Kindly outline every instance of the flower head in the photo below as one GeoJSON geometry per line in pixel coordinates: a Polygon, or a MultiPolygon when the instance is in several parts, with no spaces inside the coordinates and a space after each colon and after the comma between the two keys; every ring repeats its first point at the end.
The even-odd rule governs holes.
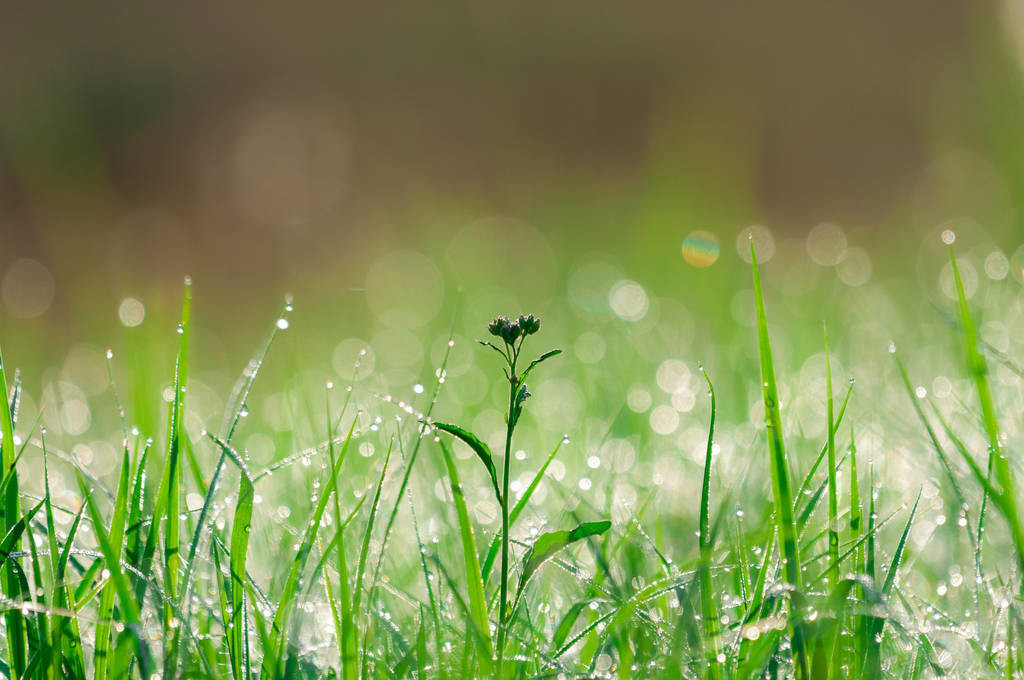
{"type": "Polygon", "coordinates": [[[504,330],[510,323],[509,319],[503,316],[499,316],[489,323],[488,329],[491,334],[497,337],[504,337],[504,330]]]}
{"type": "Polygon", "coordinates": [[[519,327],[521,328],[524,335],[531,335],[537,332],[540,327],[540,319],[531,314],[527,315],[520,315],[518,322],[519,327]]]}
{"type": "Polygon", "coordinates": [[[511,344],[522,334],[522,330],[520,326],[517,322],[507,322],[505,326],[501,330],[501,336],[506,343],[511,344]]]}

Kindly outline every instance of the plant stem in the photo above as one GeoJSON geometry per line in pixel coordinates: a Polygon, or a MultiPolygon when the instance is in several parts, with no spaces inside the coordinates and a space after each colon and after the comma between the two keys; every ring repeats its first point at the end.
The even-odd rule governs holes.
{"type": "Polygon", "coordinates": [[[502,542],[499,614],[497,644],[497,658],[495,677],[499,680],[503,677],[503,667],[504,645],[506,637],[506,624],[508,577],[509,539],[509,509],[508,505],[511,444],[514,427],[513,413],[518,385],[515,371],[519,351],[513,346],[513,352],[510,363],[510,387],[503,468],[502,489],[502,496],[499,500],[502,513],[502,542]]]}

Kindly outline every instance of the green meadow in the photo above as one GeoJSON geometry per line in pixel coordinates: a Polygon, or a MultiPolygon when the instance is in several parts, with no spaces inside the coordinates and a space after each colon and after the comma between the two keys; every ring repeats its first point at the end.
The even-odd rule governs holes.
{"type": "Polygon", "coordinates": [[[1017,482],[1024,407],[1020,356],[1024,329],[1024,250],[1004,251],[971,233],[930,232],[917,245],[918,283],[851,242],[837,225],[818,225],[801,240],[779,241],[763,226],[720,237],[703,231],[687,235],[677,256],[689,284],[667,292],[623,271],[611,255],[590,254],[559,270],[524,225],[508,223],[510,253],[478,253],[450,244],[443,271],[423,252],[396,249],[370,264],[359,291],[374,322],[362,328],[287,297],[250,333],[248,355],[227,352],[213,320],[193,321],[204,300],[201,284],[186,280],[177,308],[128,297],[109,305],[110,348],[70,340],[64,362],[19,368],[18,322],[7,323],[3,361],[0,583],[3,607],[1,673],[10,678],[734,678],[1006,678],[1019,676],[1024,535],[1017,482]],[[504,289],[477,289],[471,278],[492,267],[502,274],[504,289]],[[518,307],[539,287],[556,291],[539,310],[518,307]]]}

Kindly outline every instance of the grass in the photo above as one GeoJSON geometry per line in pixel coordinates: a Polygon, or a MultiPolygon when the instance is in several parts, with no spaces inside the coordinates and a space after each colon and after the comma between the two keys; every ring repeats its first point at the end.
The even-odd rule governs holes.
{"type": "MultiPolygon", "coordinates": [[[[957,391],[941,396],[914,384],[922,346],[867,364],[869,393],[835,392],[833,344],[845,331],[833,321],[824,337],[824,353],[807,362],[814,379],[794,382],[777,371],[778,343],[791,355],[785,327],[770,326],[772,299],[751,242],[753,349],[759,371],[716,372],[716,382],[760,393],[743,418],[722,422],[722,406],[709,372],[665,363],[664,391],[692,402],[669,415],[691,419],[677,437],[658,435],[657,408],[600,400],[613,361],[582,372],[557,350],[531,354],[541,323],[534,316],[495,319],[479,353],[490,399],[479,409],[451,409],[448,392],[474,373],[448,378],[457,332],[449,333],[429,389],[417,384],[416,398],[396,398],[359,379],[328,387],[320,409],[298,384],[281,388],[262,417],[251,411],[292,310],[290,301],[224,399],[222,413],[195,411],[205,399],[203,382],[190,372],[191,286],[186,287],[174,358],[162,396],[167,418],[162,432],[143,432],[128,420],[110,374],[113,419],[110,468],[94,470],[68,434],[44,429],[45,413],[26,418],[26,390],[0,359],[0,381],[8,398],[0,406],[0,584],[3,612],[1,676],[13,678],[464,678],[840,678],[1019,677],[1024,534],[1016,484],[1020,375],[1011,353],[987,346],[959,261],[950,244],[950,328],[938,342],[960,359],[947,367],[957,391]],[[546,441],[539,423],[559,409],[569,377],[608,406],[607,417],[585,412],[561,428],[585,441],[582,455],[568,436],[546,441]],[[272,429],[275,454],[256,459],[256,438],[287,407],[291,426],[272,429]],[[905,480],[908,460],[921,473],[905,480]]],[[[132,380],[133,411],[147,403],[132,380]]]]}

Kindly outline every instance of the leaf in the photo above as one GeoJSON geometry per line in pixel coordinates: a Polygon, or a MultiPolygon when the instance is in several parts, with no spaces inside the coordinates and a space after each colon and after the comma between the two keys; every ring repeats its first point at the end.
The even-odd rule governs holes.
{"type": "Polygon", "coordinates": [[[26,528],[36,513],[44,504],[45,500],[39,502],[22,517],[17,521],[0,543],[0,566],[4,563],[20,539],[26,528]]]}
{"type": "Polygon", "coordinates": [[[511,411],[511,419],[510,417],[511,427],[514,429],[522,413],[522,406],[526,399],[532,396],[524,382],[520,382],[520,387],[517,393],[514,404],[511,411]]]}
{"type": "Polygon", "coordinates": [[[585,522],[571,530],[564,530],[544,533],[537,538],[525,559],[520,583],[525,583],[540,566],[559,551],[571,544],[588,537],[603,534],[611,527],[611,522],[606,520],[591,522],[585,522]]]}
{"type": "Polygon", "coordinates": [[[520,381],[525,381],[525,379],[534,368],[541,363],[546,360],[561,353],[562,349],[554,349],[543,354],[535,360],[531,362],[528,366],[522,373],[520,377],[520,381]]]}
{"type": "Polygon", "coordinates": [[[477,456],[483,463],[486,468],[493,485],[499,504],[503,502],[502,496],[492,455],[487,445],[472,433],[458,426],[450,424],[435,422],[433,426],[457,437],[470,446],[477,456]]]}
{"type": "Polygon", "coordinates": [[[478,340],[478,343],[483,346],[488,347],[492,349],[496,352],[504,359],[507,361],[508,358],[506,353],[490,342],[482,340],[478,340]]]}

